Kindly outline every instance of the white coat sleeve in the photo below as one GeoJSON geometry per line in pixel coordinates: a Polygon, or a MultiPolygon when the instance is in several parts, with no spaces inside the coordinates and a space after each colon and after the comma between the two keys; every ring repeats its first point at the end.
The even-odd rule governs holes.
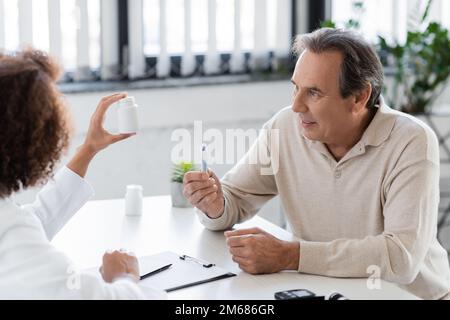
{"type": "Polygon", "coordinates": [[[46,300],[50,299],[65,300],[115,300],[166,299],[165,291],[149,288],[143,288],[128,278],[124,277],[118,279],[112,283],[106,283],[102,278],[97,268],[86,270],[82,270],[66,255],[51,245],[48,241],[39,220],[36,216],[22,210],[18,210],[11,215],[18,220],[3,237],[2,242],[3,246],[0,245],[0,257],[2,257],[0,265],[0,299],[29,299],[46,300]]]}
{"type": "Polygon", "coordinates": [[[22,208],[35,214],[40,220],[49,241],[56,235],[59,231],[72,217],[94,194],[93,189],[87,181],[79,176],[67,167],[63,167],[55,176],[54,179],[50,180],[38,194],[34,203],[22,206],[22,208]]]}

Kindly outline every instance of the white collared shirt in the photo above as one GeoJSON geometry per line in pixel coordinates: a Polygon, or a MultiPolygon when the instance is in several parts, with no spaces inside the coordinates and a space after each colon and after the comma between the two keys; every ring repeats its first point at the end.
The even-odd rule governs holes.
{"type": "Polygon", "coordinates": [[[149,298],[161,299],[166,297],[164,292],[147,288],[141,288],[129,279],[120,279],[111,284],[105,282],[99,277],[93,274],[82,272],[77,272],[78,268],[64,253],[57,250],[51,245],[50,240],[93,195],[93,190],[87,182],[65,166],[55,176],[42,190],[33,204],[20,207],[10,199],[0,199],[0,299],[80,299],[84,300],[95,299],[144,299],[149,298]]]}

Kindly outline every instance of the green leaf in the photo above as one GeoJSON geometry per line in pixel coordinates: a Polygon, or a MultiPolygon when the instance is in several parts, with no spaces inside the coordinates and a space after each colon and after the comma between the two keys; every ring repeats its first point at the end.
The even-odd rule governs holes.
{"type": "Polygon", "coordinates": [[[183,181],[184,175],[188,172],[193,171],[197,171],[198,169],[196,165],[192,162],[187,162],[183,161],[173,166],[171,180],[173,182],[177,182],[182,183],[183,181]]]}
{"type": "Polygon", "coordinates": [[[336,23],[330,20],[325,20],[320,23],[320,26],[323,28],[329,28],[336,29],[336,23]]]}

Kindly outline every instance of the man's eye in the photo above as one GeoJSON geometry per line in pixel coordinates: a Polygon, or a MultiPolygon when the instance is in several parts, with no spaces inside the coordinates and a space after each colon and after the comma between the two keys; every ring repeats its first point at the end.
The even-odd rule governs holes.
{"type": "Polygon", "coordinates": [[[315,90],[309,90],[308,93],[311,97],[317,97],[319,96],[319,92],[318,92],[315,90]]]}

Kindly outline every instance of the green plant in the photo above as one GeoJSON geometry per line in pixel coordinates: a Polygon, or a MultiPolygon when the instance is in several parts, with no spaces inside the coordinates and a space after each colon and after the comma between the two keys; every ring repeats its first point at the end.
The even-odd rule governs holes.
{"type": "Polygon", "coordinates": [[[197,170],[197,166],[192,162],[185,162],[183,161],[173,166],[171,180],[173,182],[183,183],[183,179],[185,174],[188,172],[197,170]]]}
{"type": "MultiPolygon", "coordinates": [[[[365,10],[364,3],[361,1],[353,1],[352,5],[353,17],[344,22],[343,23],[342,27],[346,29],[350,29],[359,30],[361,26],[360,19],[360,17],[364,14],[365,10]]],[[[321,22],[321,27],[324,28],[337,28],[337,22],[335,22],[331,20],[328,20],[321,22]]]]}
{"type": "Polygon", "coordinates": [[[440,24],[436,22],[426,22],[431,4],[434,0],[428,0],[427,6],[418,26],[418,30],[408,31],[405,44],[396,43],[390,46],[383,37],[379,36],[379,48],[384,53],[382,61],[387,66],[394,65],[395,80],[394,101],[390,101],[399,105],[402,111],[414,114],[429,112],[433,103],[446,87],[450,74],[450,40],[448,30],[440,24]],[[402,94],[399,101],[398,88],[402,94]],[[389,63],[390,57],[393,62],[389,63]]]}
{"type": "MultiPolygon", "coordinates": [[[[433,0],[426,0],[425,12],[417,12],[417,26],[407,31],[406,43],[396,41],[391,45],[383,36],[378,36],[379,42],[377,43],[378,53],[384,66],[394,74],[393,96],[389,99],[389,104],[407,113],[416,114],[429,112],[436,99],[444,90],[450,76],[450,40],[448,30],[439,23],[435,22],[428,22],[428,17],[433,0]]],[[[361,17],[365,10],[363,1],[353,1],[353,17],[343,24],[344,28],[359,30],[361,17]]],[[[322,27],[329,27],[336,28],[337,23],[329,20],[322,23],[322,27]]],[[[388,92],[386,87],[383,92],[388,92]]]]}

